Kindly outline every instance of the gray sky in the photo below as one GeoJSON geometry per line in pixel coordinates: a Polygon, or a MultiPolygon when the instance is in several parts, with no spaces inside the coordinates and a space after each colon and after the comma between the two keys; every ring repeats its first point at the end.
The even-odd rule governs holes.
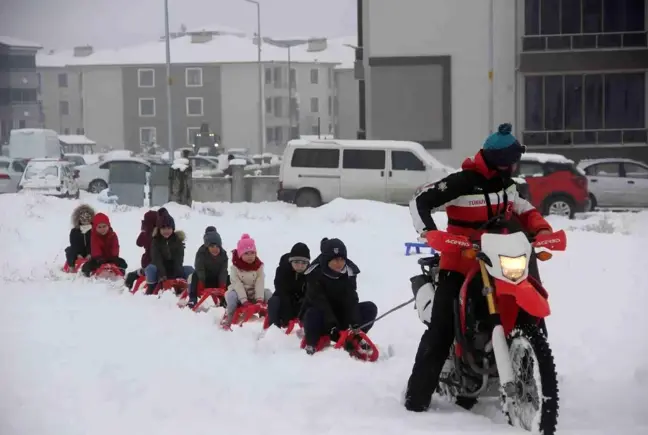
{"type": "MultiPolygon", "coordinates": [[[[116,47],[155,39],[164,34],[164,0],[0,0],[0,34],[41,43],[48,48],[68,48],[73,46],[89,44],[98,47],[116,47]]],[[[262,7],[262,34],[277,36],[344,36],[356,34],[356,0],[259,0],[262,7]]],[[[241,0],[169,0],[171,31],[178,30],[183,23],[190,29],[213,25],[219,25],[238,28],[251,33],[256,30],[256,6],[241,0]]]]}

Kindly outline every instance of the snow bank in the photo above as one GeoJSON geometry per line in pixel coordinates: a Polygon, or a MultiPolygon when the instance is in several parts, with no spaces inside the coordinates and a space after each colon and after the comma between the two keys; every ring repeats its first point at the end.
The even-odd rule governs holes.
{"type": "MultiPolygon", "coordinates": [[[[353,361],[341,352],[329,351],[308,358],[298,346],[298,340],[273,330],[259,340],[260,324],[251,324],[227,334],[213,324],[223,314],[220,308],[201,315],[177,309],[173,295],[156,298],[120,293],[107,284],[63,276],[56,271],[64,261],[63,250],[68,243],[69,215],[80,202],[14,194],[0,196],[0,286],[3,302],[0,306],[0,337],[5,357],[0,358],[2,382],[0,433],[10,435],[112,435],[116,433],[149,435],[212,434],[215,429],[249,435],[263,430],[271,434],[331,434],[376,435],[393,433],[424,434],[494,434],[523,433],[509,428],[488,400],[470,414],[437,399],[430,414],[406,414],[400,402],[423,328],[411,305],[378,322],[370,333],[379,346],[394,345],[395,357],[373,365],[353,361]]],[[[645,404],[648,400],[648,323],[643,251],[647,240],[648,213],[632,214],[592,214],[580,221],[551,218],[553,226],[568,230],[568,251],[541,265],[543,279],[551,295],[552,314],[548,321],[549,335],[560,376],[561,406],[559,433],[571,435],[648,434],[645,404]],[[597,220],[609,220],[615,232],[593,232],[586,226],[597,220]]],[[[176,204],[166,205],[178,228],[187,232],[185,262],[190,262],[201,243],[205,226],[214,225],[222,235],[225,249],[231,251],[243,232],[253,236],[266,267],[267,285],[271,286],[277,261],[297,241],[306,242],[315,257],[322,237],[339,237],[347,244],[349,255],[362,269],[358,279],[360,300],[373,300],[382,312],[411,297],[409,277],[419,272],[415,257],[404,257],[403,241],[416,239],[407,208],[380,203],[338,199],[318,209],[301,209],[285,203],[197,204],[194,209],[176,204]]],[[[122,254],[133,269],[139,265],[141,250],[134,245],[144,210],[101,203],[92,198],[91,205],[108,214],[120,240],[122,254]]],[[[445,227],[445,218],[436,214],[439,226],[445,227]]]]}

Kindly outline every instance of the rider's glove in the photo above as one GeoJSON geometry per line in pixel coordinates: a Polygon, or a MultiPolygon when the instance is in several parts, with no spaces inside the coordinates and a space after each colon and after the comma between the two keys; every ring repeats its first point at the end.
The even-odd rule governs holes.
{"type": "Polygon", "coordinates": [[[332,327],[329,333],[329,337],[330,336],[332,341],[336,342],[338,341],[340,337],[340,333],[337,327],[332,327]]]}

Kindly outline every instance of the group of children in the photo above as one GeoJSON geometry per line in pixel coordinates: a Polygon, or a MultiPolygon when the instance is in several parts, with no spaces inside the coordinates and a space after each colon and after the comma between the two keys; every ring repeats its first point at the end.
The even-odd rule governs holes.
{"type": "MultiPolygon", "coordinates": [[[[175,228],[175,221],[165,208],[145,212],[136,245],[144,249],[140,268],[125,275],[125,285],[131,288],[140,275],[145,277],[147,294],[152,294],[158,284],[169,279],[183,278],[189,282],[189,307],[194,307],[202,290],[208,288],[227,288],[220,303],[227,310],[221,325],[228,328],[237,308],[260,302],[267,303],[268,323],[284,329],[292,320],[300,320],[304,328],[306,353],[313,355],[321,339],[325,338],[337,341],[341,332],[351,327],[368,331],[377,315],[377,306],[372,302],[359,302],[356,280],[360,270],[347,256],[347,248],[341,240],[324,238],[320,245],[320,254],[311,262],[310,250],[305,243],[296,243],[289,252],[282,256],[276,269],[273,292],[265,287],[264,264],[259,257],[255,241],[247,234],[243,234],[232,252],[231,265],[228,270],[229,259],[220,235],[212,225],[206,228],[202,244],[195,254],[194,266],[184,265],[185,233],[175,228]]],[[[70,232],[70,246],[65,249],[67,264],[73,270],[77,259],[87,260],[80,271],[88,277],[102,264],[110,262],[125,272],[127,264],[119,255],[119,242],[106,214],[96,213],[89,205],[81,205],[75,209],[72,215],[73,228],[70,232]]]]}

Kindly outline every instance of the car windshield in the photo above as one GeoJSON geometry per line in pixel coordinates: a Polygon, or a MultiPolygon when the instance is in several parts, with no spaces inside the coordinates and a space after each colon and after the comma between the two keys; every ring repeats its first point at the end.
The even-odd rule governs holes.
{"type": "Polygon", "coordinates": [[[25,171],[24,176],[26,180],[34,179],[39,178],[58,178],[59,172],[59,168],[56,162],[44,161],[31,161],[28,165],[25,171]]]}

